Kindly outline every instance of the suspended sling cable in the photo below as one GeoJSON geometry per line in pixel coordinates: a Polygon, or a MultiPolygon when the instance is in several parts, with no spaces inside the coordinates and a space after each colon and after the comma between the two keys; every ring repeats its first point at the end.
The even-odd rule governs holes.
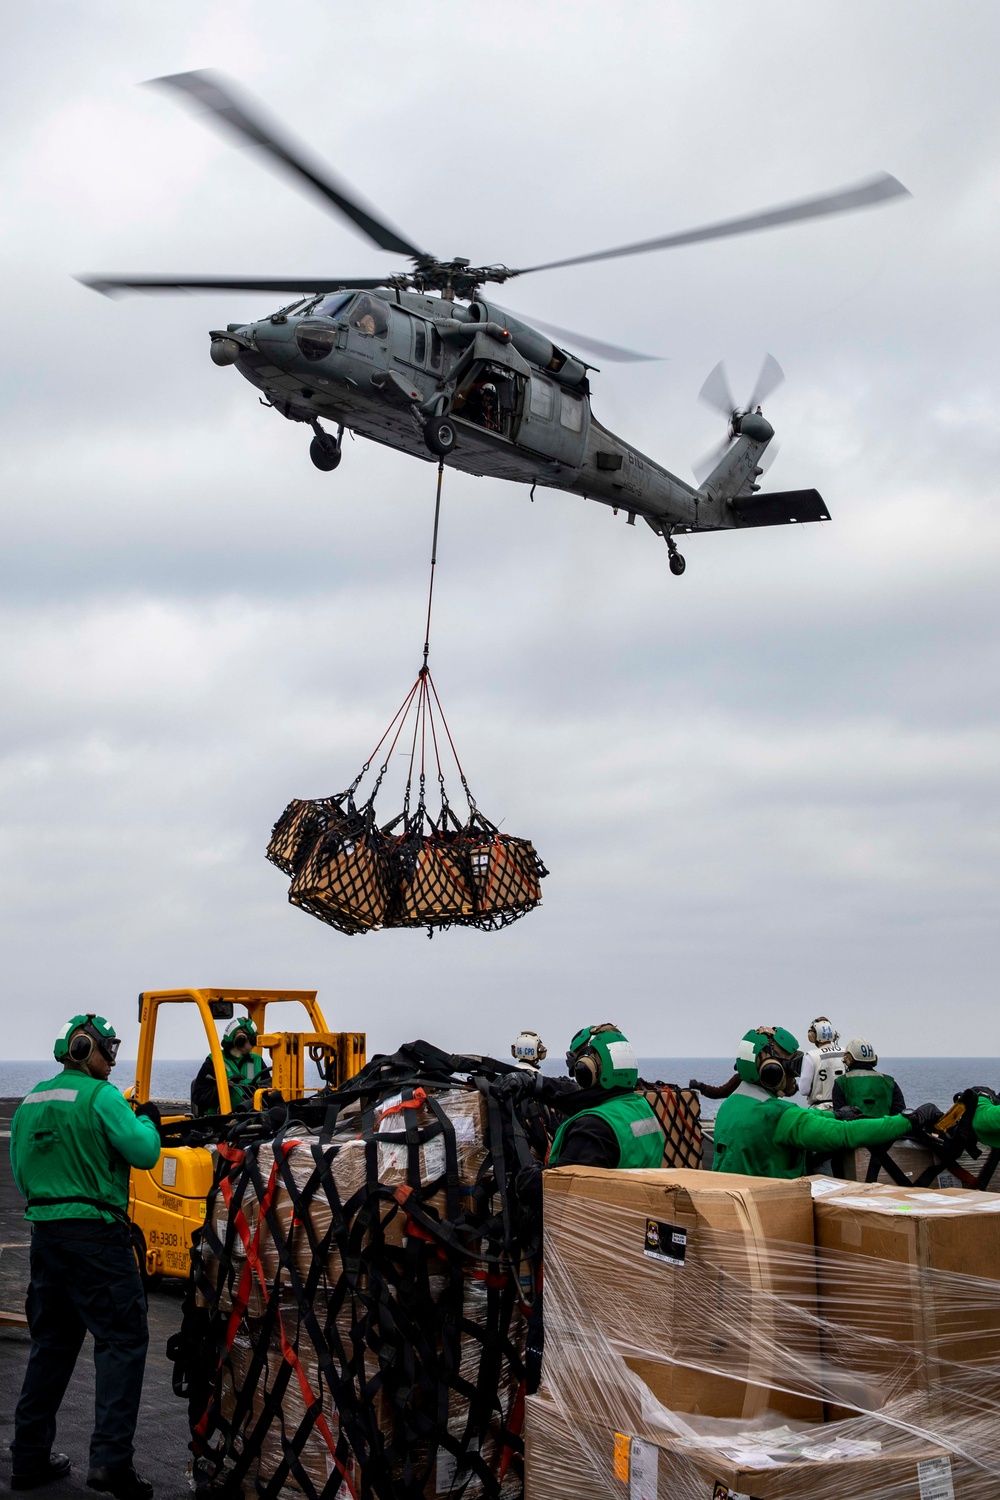
{"type": "Polygon", "coordinates": [[[441,927],[460,925],[495,931],[512,923],[541,902],[540,880],[548,873],[529,841],[504,834],[480,812],[468,783],[428,665],[442,500],[443,462],[438,466],[422,661],[417,677],[376,745],[345,792],[314,800],[293,799],[274,826],[266,857],[292,879],[289,901],[342,932],[353,934],[385,927],[441,927]],[[376,818],[375,802],[408,723],[401,753],[408,760],[401,812],[384,824],[376,818]],[[469,808],[463,823],[450,806],[442,758],[445,743],[451,754],[469,808]],[[441,806],[435,818],[426,803],[429,756],[435,767],[441,806]],[[370,793],[361,805],[355,798],[361,784],[378,757],[382,757],[370,793]]]}

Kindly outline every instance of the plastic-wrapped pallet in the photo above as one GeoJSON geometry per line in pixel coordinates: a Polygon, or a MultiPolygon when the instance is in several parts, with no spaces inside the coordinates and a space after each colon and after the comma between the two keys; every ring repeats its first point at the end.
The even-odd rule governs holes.
{"type": "Polygon", "coordinates": [[[545,1175],[546,1348],[542,1389],[527,1404],[527,1500],[723,1500],[734,1496],[776,1500],[995,1500],[1000,1488],[996,1435],[1000,1413],[1000,1196],[835,1183],[814,1204],[819,1230],[814,1240],[808,1217],[810,1184],[689,1171],[606,1173],[566,1167],[545,1175]]]}

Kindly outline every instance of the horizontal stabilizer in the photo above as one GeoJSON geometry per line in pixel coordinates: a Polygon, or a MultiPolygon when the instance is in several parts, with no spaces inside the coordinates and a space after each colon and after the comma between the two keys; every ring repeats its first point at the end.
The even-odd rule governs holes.
{"type": "Polygon", "coordinates": [[[829,511],[819,492],[814,489],[809,489],[756,495],[731,501],[731,508],[740,526],[757,527],[830,520],[829,511]]]}

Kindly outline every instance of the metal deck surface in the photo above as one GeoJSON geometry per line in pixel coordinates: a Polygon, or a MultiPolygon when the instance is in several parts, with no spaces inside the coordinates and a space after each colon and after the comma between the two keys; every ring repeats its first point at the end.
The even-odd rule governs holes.
{"type": "MultiPolygon", "coordinates": [[[[171,1370],[164,1353],[167,1338],[179,1327],[181,1314],[181,1284],[166,1283],[166,1289],[151,1294],[149,1307],[150,1347],[136,1441],[136,1468],[154,1484],[157,1500],[175,1500],[189,1495],[186,1403],[172,1395],[171,1370]]],[[[22,1201],[15,1187],[9,1165],[10,1118],[19,1101],[0,1099],[0,1310],[23,1313],[28,1276],[29,1229],[22,1216],[22,1201]]],[[[89,1440],[93,1422],[94,1381],[91,1340],[88,1336],[58,1417],[56,1449],[69,1455],[74,1467],[68,1480],[28,1492],[58,1500],[67,1495],[95,1495],[86,1486],[89,1440]]],[[[13,1430],[13,1416],[30,1347],[29,1334],[23,1329],[0,1326],[0,1493],[10,1492],[10,1442],[13,1430]]]]}

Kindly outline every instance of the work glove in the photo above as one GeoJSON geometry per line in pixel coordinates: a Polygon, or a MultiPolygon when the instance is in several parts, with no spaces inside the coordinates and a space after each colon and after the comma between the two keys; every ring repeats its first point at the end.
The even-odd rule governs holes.
{"type": "Polygon", "coordinates": [[[864,1118],[863,1112],[854,1106],[846,1105],[834,1110],[835,1118],[842,1121],[851,1121],[864,1118]]]}
{"type": "Polygon", "coordinates": [[[500,1099],[514,1102],[541,1095],[545,1080],[541,1073],[533,1069],[515,1068],[504,1075],[498,1084],[497,1093],[500,1099]]]}
{"type": "Polygon", "coordinates": [[[159,1129],[161,1124],[161,1113],[157,1105],[152,1101],[146,1101],[135,1106],[135,1115],[138,1117],[145,1117],[151,1119],[155,1126],[159,1129]]]}
{"type": "Polygon", "coordinates": [[[996,1092],[987,1086],[973,1086],[954,1096],[954,1103],[963,1102],[966,1098],[970,1094],[986,1099],[991,1103],[995,1105],[1000,1101],[996,1092]]]}
{"type": "Polygon", "coordinates": [[[687,1084],[688,1089],[698,1092],[700,1092],[705,1088],[705,1084],[701,1081],[694,1079],[690,1079],[688,1085],[687,1084]]]}
{"type": "Polygon", "coordinates": [[[937,1104],[929,1102],[912,1109],[905,1110],[902,1115],[909,1123],[911,1134],[926,1129],[937,1121],[943,1113],[937,1104]]]}

